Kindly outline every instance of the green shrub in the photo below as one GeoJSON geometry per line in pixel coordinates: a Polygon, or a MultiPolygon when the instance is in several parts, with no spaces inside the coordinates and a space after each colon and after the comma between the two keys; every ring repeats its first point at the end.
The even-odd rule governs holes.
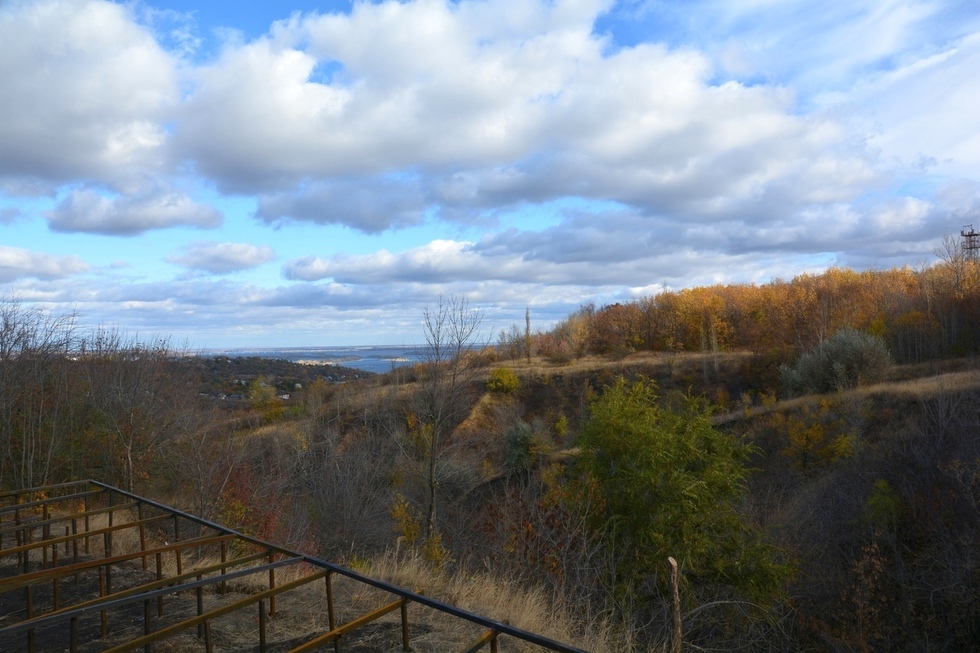
{"type": "MultiPolygon", "coordinates": [[[[705,402],[689,398],[676,409],[661,407],[655,383],[645,379],[629,384],[621,377],[590,405],[591,416],[580,436],[581,455],[578,460],[586,485],[599,495],[589,512],[595,529],[616,535],[608,541],[620,584],[651,582],[664,587],[665,576],[661,571],[669,555],[677,559],[689,579],[707,584],[721,584],[761,602],[776,598],[790,570],[778,562],[779,552],[768,545],[739,511],[749,472],[746,463],[753,450],[735,437],[715,429],[705,402]]],[[[590,495],[584,491],[577,494],[584,499],[590,495]]]]}
{"type": "Polygon", "coordinates": [[[519,421],[511,427],[506,436],[506,451],[505,468],[509,473],[514,474],[529,471],[532,467],[534,455],[532,450],[533,432],[532,427],[523,421],[519,421]]]}
{"type": "Polygon", "coordinates": [[[506,394],[510,394],[516,392],[520,386],[520,381],[516,374],[509,368],[497,368],[492,371],[487,382],[487,389],[492,392],[497,392],[506,394]]]}
{"type": "Polygon", "coordinates": [[[879,337],[851,328],[843,328],[821,343],[816,349],[800,356],[793,364],[780,366],[780,376],[784,389],[791,395],[840,391],[876,381],[893,364],[893,360],[883,340],[879,337]]]}

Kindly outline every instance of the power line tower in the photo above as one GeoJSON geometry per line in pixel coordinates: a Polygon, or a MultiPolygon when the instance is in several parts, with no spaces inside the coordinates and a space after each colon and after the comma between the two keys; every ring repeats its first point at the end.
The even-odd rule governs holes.
{"type": "Polygon", "coordinates": [[[972,224],[965,225],[961,231],[962,243],[962,249],[966,258],[971,261],[977,261],[980,257],[980,232],[975,231],[972,224]]]}

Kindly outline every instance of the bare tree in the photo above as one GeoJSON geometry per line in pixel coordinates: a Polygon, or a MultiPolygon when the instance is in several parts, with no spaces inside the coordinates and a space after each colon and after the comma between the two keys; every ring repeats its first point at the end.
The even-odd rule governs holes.
{"type": "Polygon", "coordinates": [[[73,364],[69,356],[74,344],[74,315],[50,316],[37,309],[26,309],[15,300],[1,299],[0,304],[0,487],[27,487],[49,483],[60,458],[71,460],[69,451],[75,414],[73,364]]]}
{"type": "Polygon", "coordinates": [[[101,434],[104,473],[118,481],[128,490],[133,491],[139,479],[147,477],[153,458],[165,440],[187,431],[190,427],[182,422],[191,416],[197,393],[173,362],[178,353],[166,339],[147,344],[136,339],[127,340],[118,331],[101,329],[85,345],[82,356],[88,375],[88,402],[98,419],[96,431],[101,434]]]}
{"type": "Polygon", "coordinates": [[[197,515],[210,520],[218,519],[223,493],[229,482],[233,470],[242,457],[241,447],[237,446],[231,426],[218,420],[215,407],[198,406],[196,410],[186,412],[183,419],[175,420],[173,438],[169,443],[164,461],[179,494],[191,502],[190,509],[197,515]]]}
{"type": "Polygon", "coordinates": [[[971,297],[980,283],[980,267],[964,248],[963,243],[951,235],[945,235],[943,241],[943,246],[933,251],[941,260],[940,269],[945,273],[945,277],[935,289],[936,302],[934,304],[934,312],[943,328],[947,350],[956,350],[973,340],[973,332],[969,329],[968,308],[972,303],[975,307],[975,296],[971,297]]]}
{"type": "Polygon", "coordinates": [[[348,553],[362,555],[383,549],[393,532],[389,518],[393,492],[391,463],[398,455],[397,439],[393,437],[396,421],[391,398],[342,385],[328,385],[318,382],[309,386],[304,394],[308,419],[303,448],[303,467],[304,495],[311,497],[310,512],[316,524],[321,555],[333,560],[348,553]]]}
{"type": "Polygon", "coordinates": [[[530,363],[533,347],[533,338],[531,327],[530,311],[528,306],[525,311],[523,330],[518,324],[513,324],[507,329],[501,329],[498,336],[498,351],[501,355],[511,359],[523,358],[530,363]]]}
{"type": "Polygon", "coordinates": [[[461,298],[440,299],[436,307],[426,307],[423,316],[423,325],[427,345],[418,390],[411,402],[411,409],[416,422],[414,433],[421,455],[410,462],[424,483],[424,511],[423,536],[426,541],[438,537],[437,508],[440,490],[440,463],[447,451],[453,430],[466,416],[469,406],[466,400],[471,390],[482,350],[487,346],[478,344],[482,315],[461,298]]]}

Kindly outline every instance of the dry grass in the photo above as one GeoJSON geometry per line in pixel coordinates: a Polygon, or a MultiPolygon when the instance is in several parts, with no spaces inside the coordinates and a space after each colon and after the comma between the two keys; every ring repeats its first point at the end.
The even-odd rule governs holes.
{"type": "Polygon", "coordinates": [[[980,370],[972,369],[904,380],[892,380],[860,387],[827,395],[808,395],[779,401],[768,405],[754,406],[715,415],[712,422],[722,424],[753,418],[775,412],[797,409],[804,406],[815,405],[828,397],[857,400],[875,396],[897,396],[912,397],[922,400],[953,392],[963,392],[980,389],[980,370]]]}
{"type": "MultiPolygon", "coordinates": [[[[444,573],[435,570],[419,558],[391,553],[372,560],[363,573],[505,623],[593,651],[630,651],[633,647],[613,637],[609,625],[599,622],[584,627],[567,610],[554,606],[542,590],[524,588],[486,574],[444,573]],[[574,638],[569,633],[586,631],[585,635],[574,638]]],[[[318,579],[276,597],[276,615],[266,621],[266,641],[275,650],[291,648],[330,630],[324,580],[318,579]]],[[[408,608],[412,649],[421,653],[460,650],[476,642],[485,628],[414,603],[408,608]]],[[[344,624],[395,600],[395,595],[334,573],[332,582],[337,626],[344,624]]],[[[215,651],[254,650],[259,638],[258,607],[254,603],[210,622],[215,651]]],[[[400,618],[398,610],[345,637],[345,652],[382,653],[401,650],[400,618]]],[[[245,598],[270,587],[268,573],[261,572],[204,589],[203,608],[206,612],[245,598]]],[[[148,582],[156,577],[155,556],[149,556],[147,571],[142,571],[139,557],[117,567],[118,588],[148,582]]],[[[218,544],[199,549],[188,549],[183,553],[181,571],[186,574],[221,562],[218,544]]],[[[156,645],[155,650],[175,653],[202,650],[196,627],[188,627],[178,635],[156,645]]],[[[196,594],[192,591],[166,597],[169,619],[191,617],[196,611],[196,594]]],[[[112,553],[116,555],[141,551],[139,529],[125,528],[113,531],[112,553]]],[[[141,628],[118,615],[111,619],[111,642],[118,643],[142,634],[141,628]]],[[[317,571],[305,562],[276,570],[277,587],[317,571]]],[[[501,651],[539,651],[544,649],[505,636],[499,642],[501,651]]],[[[147,528],[147,546],[164,545],[173,537],[165,528],[147,528]]],[[[177,576],[176,555],[166,554],[160,558],[163,577],[177,576]]],[[[136,511],[113,513],[113,526],[136,521],[136,511]]],[[[89,556],[104,557],[102,536],[91,537],[89,556]]],[[[110,526],[107,514],[91,516],[88,528],[96,530],[110,526]]],[[[186,528],[181,530],[181,540],[197,535],[186,528]]]]}
{"type": "Polygon", "coordinates": [[[910,394],[920,398],[925,399],[953,391],[959,392],[973,390],[980,388],[980,370],[974,369],[965,371],[949,372],[931,376],[915,378],[904,381],[890,381],[858,388],[845,393],[859,397],[875,394],[910,394]]]}
{"type": "MultiPolygon", "coordinates": [[[[540,357],[532,357],[529,363],[525,358],[497,362],[492,367],[507,367],[515,371],[519,376],[542,377],[554,374],[558,372],[575,374],[607,370],[618,371],[628,368],[640,368],[652,370],[669,370],[696,366],[699,370],[705,354],[687,352],[675,353],[648,351],[641,351],[618,357],[590,355],[574,358],[566,362],[552,362],[540,357]]],[[[739,360],[751,354],[735,352],[719,354],[719,361],[739,360]]]]}
{"type": "MultiPolygon", "coordinates": [[[[582,618],[552,601],[542,589],[525,587],[486,573],[471,574],[461,571],[451,573],[435,570],[418,556],[398,555],[392,552],[371,561],[369,572],[371,576],[399,586],[410,588],[439,600],[536,634],[592,651],[614,651],[627,653],[636,649],[634,643],[615,632],[608,622],[600,620],[587,624],[582,624],[582,618]]],[[[423,620],[427,633],[412,640],[413,651],[430,651],[459,650],[476,640],[482,631],[480,627],[424,607],[413,608],[412,619],[423,620]]],[[[509,637],[502,637],[499,642],[501,651],[543,651],[540,647],[509,637]]]]}

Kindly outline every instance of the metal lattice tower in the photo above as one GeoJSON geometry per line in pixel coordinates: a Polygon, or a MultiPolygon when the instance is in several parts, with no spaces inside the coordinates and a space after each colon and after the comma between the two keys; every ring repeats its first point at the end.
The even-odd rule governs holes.
{"type": "Polygon", "coordinates": [[[980,257],[980,232],[975,231],[972,224],[965,225],[961,231],[962,243],[962,249],[965,256],[968,260],[977,261],[980,257]]]}

